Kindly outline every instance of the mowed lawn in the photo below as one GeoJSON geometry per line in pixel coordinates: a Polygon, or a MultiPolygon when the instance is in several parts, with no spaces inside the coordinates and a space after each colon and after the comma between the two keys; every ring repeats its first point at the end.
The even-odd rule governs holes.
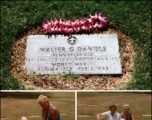
{"type": "Polygon", "coordinates": [[[45,93],[39,92],[4,92],[6,93],[1,93],[1,120],[20,120],[22,116],[28,117],[26,118],[29,120],[42,120],[41,113],[41,108],[37,102],[37,99],[40,94],[46,95],[49,97],[50,103],[54,104],[58,109],[63,119],[64,120],[75,120],[75,96],[74,92],[49,92],[45,93]]]}
{"type": "Polygon", "coordinates": [[[122,111],[122,106],[127,103],[128,104],[130,105],[131,109],[131,113],[134,115],[135,119],[136,120],[151,120],[151,93],[149,92],[145,93],[141,92],[130,92],[127,93],[123,92],[78,92],[78,102],[77,100],[78,108],[78,120],[96,120],[96,115],[103,112],[108,111],[111,104],[115,104],[117,106],[117,110],[120,114],[122,111]]]}

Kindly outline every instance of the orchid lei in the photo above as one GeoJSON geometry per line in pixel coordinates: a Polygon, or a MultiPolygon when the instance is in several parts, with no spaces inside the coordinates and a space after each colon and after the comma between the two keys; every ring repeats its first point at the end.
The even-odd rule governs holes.
{"type": "Polygon", "coordinates": [[[91,16],[91,14],[89,19],[84,18],[82,19],[77,19],[74,21],[66,20],[62,21],[61,19],[59,20],[56,19],[48,21],[48,20],[43,23],[41,27],[41,31],[45,34],[53,35],[54,34],[68,34],[66,35],[77,33],[83,32],[87,33],[93,31],[93,32],[96,31],[101,30],[107,25],[108,21],[109,20],[105,17],[103,17],[102,18],[101,13],[95,13],[94,16],[91,16]]]}

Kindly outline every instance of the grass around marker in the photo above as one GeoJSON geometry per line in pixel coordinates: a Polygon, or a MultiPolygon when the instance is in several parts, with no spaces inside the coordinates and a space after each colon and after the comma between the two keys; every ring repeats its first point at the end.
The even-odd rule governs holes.
{"type": "Polygon", "coordinates": [[[41,26],[42,22],[48,19],[48,20],[56,18],[68,19],[72,20],[82,18],[87,18],[90,14],[94,14],[96,12],[100,12],[110,20],[109,25],[120,28],[127,34],[132,38],[134,47],[136,54],[135,63],[131,81],[127,85],[126,89],[141,90],[150,90],[151,88],[151,56],[152,52],[151,47],[151,6],[151,1],[120,1],[122,2],[116,1],[75,1],[77,2],[69,1],[64,2],[62,1],[50,1],[52,2],[44,1],[1,1],[1,57],[0,61],[1,65],[1,89],[5,90],[14,89],[25,89],[21,82],[11,73],[11,56],[14,42],[17,39],[24,36],[27,32],[33,28],[37,28],[37,26],[41,26]]]}

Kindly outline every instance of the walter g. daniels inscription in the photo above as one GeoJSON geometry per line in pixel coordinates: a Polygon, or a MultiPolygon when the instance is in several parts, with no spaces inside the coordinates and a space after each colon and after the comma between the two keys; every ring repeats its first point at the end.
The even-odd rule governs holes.
{"type": "Polygon", "coordinates": [[[64,35],[53,36],[49,37],[44,35],[32,35],[28,36],[27,42],[26,55],[25,64],[27,72],[27,74],[56,74],[66,72],[64,73],[69,73],[69,72],[77,74],[121,74],[122,72],[120,57],[119,51],[118,38],[116,34],[95,34],[91,35],[82,35],[62,36],[64,35]]]}

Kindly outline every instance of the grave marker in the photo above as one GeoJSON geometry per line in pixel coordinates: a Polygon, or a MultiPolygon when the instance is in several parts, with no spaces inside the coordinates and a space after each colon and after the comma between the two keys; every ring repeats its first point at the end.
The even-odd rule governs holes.
{"type": "Polygon", "coordinates": [[[27,41],[25,65],[26,66],[27,74],[34,74],[32,73],[41,74],[53,74],[64,73],[62,72],[68,73],[70,72],[76,74],[121,74],[122,72],[120,57],[118,41],[118,38],[116,34],[95,34],[91,35],[77,35],[67,36],[59,35],[55,36],[53,35],[48,38],[48,36],[44,35],[32,35],[28,36],[27,41]]]}

